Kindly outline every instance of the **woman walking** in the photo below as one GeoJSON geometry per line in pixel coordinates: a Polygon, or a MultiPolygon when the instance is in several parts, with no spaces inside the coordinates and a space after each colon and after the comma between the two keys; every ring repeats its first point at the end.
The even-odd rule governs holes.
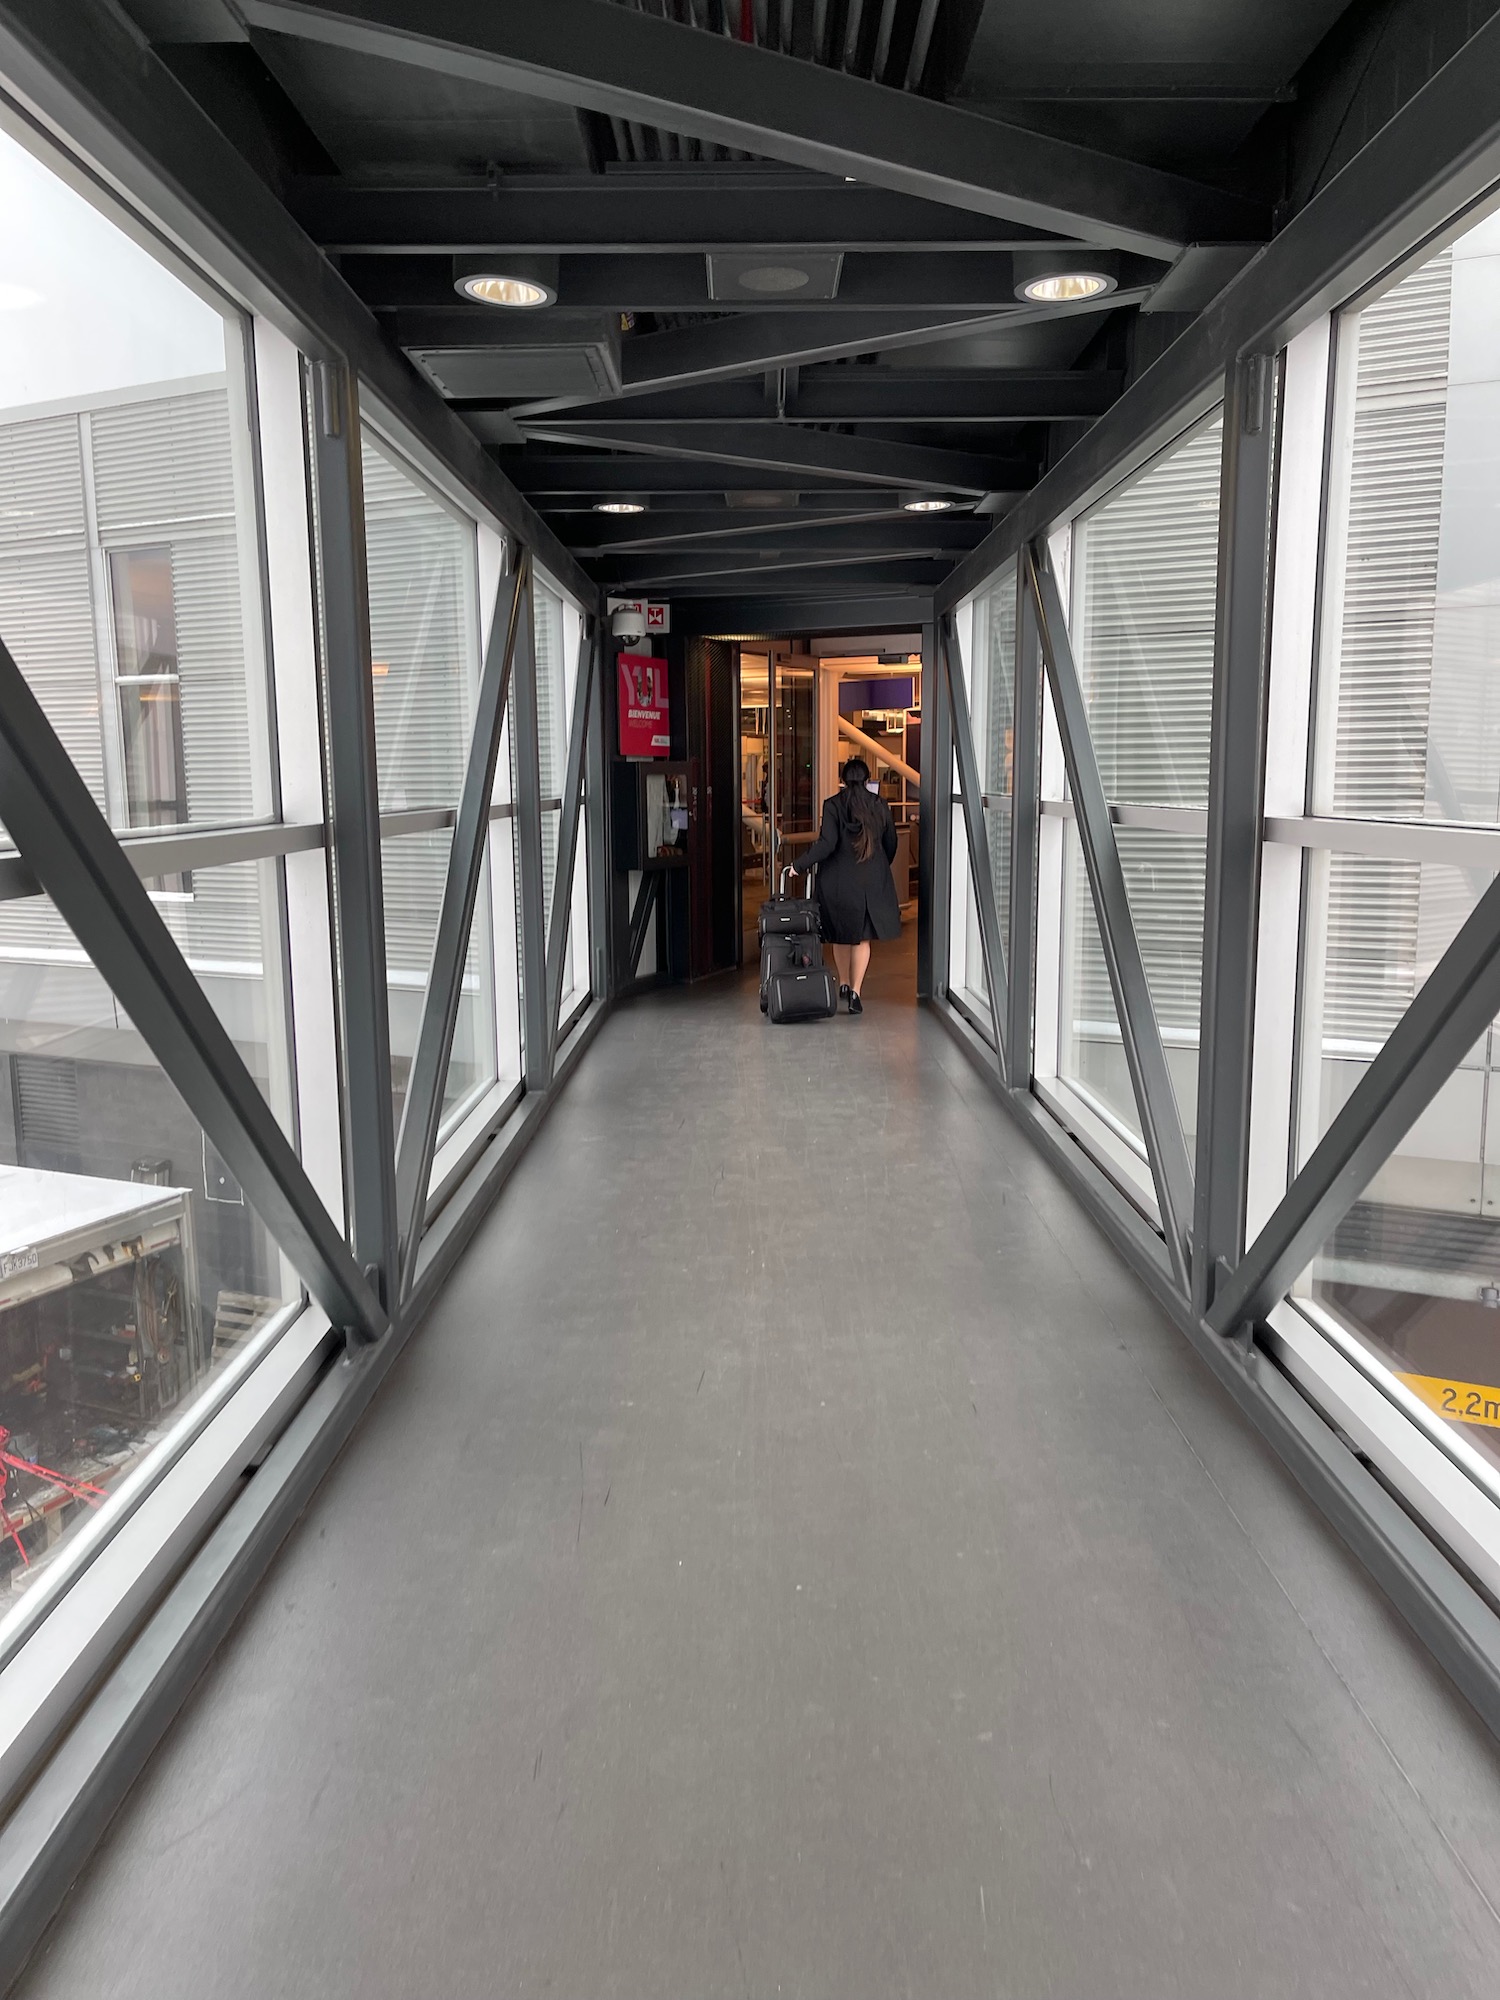
{"type": "Polygon", "coordinates": [[[840,792],[824,801],[819,837],[793,864],[799,873],[818,867],[816,886],[824,939],[829,942],[843,997],[851,1014],[862,1014],[861,986],[868,967],[872,940],[898,938],[901,927],[900,906],[890,865],[899,845],[891,814],[885,802],[868,788],[870,773],[864,759],[855,756],[842,767],[840,792]]]}

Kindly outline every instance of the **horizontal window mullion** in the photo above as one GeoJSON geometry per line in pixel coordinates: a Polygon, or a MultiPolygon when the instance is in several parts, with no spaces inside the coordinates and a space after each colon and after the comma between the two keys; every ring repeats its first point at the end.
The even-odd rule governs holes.
{"type": "Polygon", "coordinates": [[[1373,857],[1481,868],[1500,873],[1500,828],[1467,827],[1446,823],[1323,816],[1269,817],[1264,823],[1264,838],[1273,843],[1373,857]]]}
{"type": "MultiPolygon", "coordinates": [[[[1111,822],[1118,826],[1207,836],[1207,811],[1203,808],[1110,803],[1111,822]]],[[[1039,803],[1043,816],[1072,820],[1076,818],[1076,808],[1072,799],[1044,799],[1039,803]]]]}
{"type": "MultiPolygon", "coordinates": [[[[456,808],[419,808],[385,813],[380,816],[380,830],[382,841],[452,829],[456,820],[456,808]]],[[[494,802],[489,809],[490,823],[513,818],[515,814],[514,804],[507,802],[494,802]]]]}
{"type": "MultiPolygon", "coordinates": [[[[173,830],[169,832],[120,832],[117,837],[136,874],[145,879],[266,859],[322,847],[326,831],[321,823],[270,822],[236,827],[173,830]]],[[[0,902],[42,894],[41,886],[27,862],[18,853],[0,854],[0,902]]]]}

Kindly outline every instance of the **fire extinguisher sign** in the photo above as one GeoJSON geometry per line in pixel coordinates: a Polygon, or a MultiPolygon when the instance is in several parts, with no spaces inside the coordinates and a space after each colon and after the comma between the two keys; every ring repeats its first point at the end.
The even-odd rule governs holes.
{"type": "Polygon", "coordinates": [[[627,758],[666,758],[670,753],[670,720],[666,661],[647,654],[621,653],[618,657],[620,754],[627,758]]]}

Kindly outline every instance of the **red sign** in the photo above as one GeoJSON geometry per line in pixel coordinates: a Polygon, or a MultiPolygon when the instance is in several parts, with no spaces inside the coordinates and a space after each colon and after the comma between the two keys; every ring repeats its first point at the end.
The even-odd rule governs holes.
{"type": "Polygon", "coordinates": [[[644,654],[622,653],[618,657],[620,754],[625,757],[667,757],[670,753],[670,725],[666,660],[644,654]]]}

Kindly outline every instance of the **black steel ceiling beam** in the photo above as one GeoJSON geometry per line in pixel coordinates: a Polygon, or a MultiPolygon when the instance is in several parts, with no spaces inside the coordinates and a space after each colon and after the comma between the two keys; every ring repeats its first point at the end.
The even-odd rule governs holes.
{"type": "MultiPolygon", "coordinates": [[[[835,498],[847,506],[853,497],[842,476],[818,470],[783,468],[771,476],[755,465],[596,453],[554,453],[544,452],[502,452],[496,455],[511,482],[535,504],[550,511],[564,500],[678,494],[722,499],[725,493],[772,490],[835,498]]],[[[901,490],[902,482],[893,475],[883,482],[893,493],[901,490]]],[[[1030,470],[1023,485],[1032,483],[1030,470]]]]}
{"type": "Polygon", "coordinates": [[[573,521],[560,530],[578,554],[639,553],[711,549],[732,544],[801,537],[806,531],[863,524],[906,522],[910,527],[912,518],[895,502],[878,495],[857,511],[848,511],[861,497],[846,492],[839,511],[748,509],[686,510],[652,509],[643,517],[620,517],[591,512],[587,521],[573,521]]]}
{"type": "Polygon", "coordinates": [[[1091,419],[1108,410],[1124,388],[1124,376],[1112,371],[1075,372],[1003,371],[977,376],[951,374],[921,375],[901,369],[839,367],[811,373],[805,370],[787,387],[783,405],[768,404],[762,379],[728,381],[592,403],[568,410],[568,422],[601,423],[663,421],[691,424],[780,422],[784,419],[812,423],[990,424],[1091,419]]]}
{"type": "MultiPolygon", "coordinates": [[[[1012,329],[1054,318],[1103,313],[1119,305],[1139,302],[1142,292],[1116,293],[1105,299],[1058,307],[1016,307],[999,315],[927,314],[748,313],[626,340],[621,349],[622,392],[626,397],[836,360],[860,354],[907,350],[964,336],[1012,329]]],[[[511,408],[510,414],[518,420],[567,410],[594,401],[593,397],[551,397],[511,408]]],[[[458,341],[409,339],[407,319],[399,321],[401,343],[407,347],[486,344],[474,333],[458,341]]]]}
{"type": "Polygon", "coordinates": [[[822,552],[851,555],[926,554],[964,552],[982,540],[989,523],[970,514],[930,517],[897,512],[866,521],[821,524],[813,519],[781,529],[769,523],[754,534],[706,539],[695,548],[622,547],[601,542],[592,530],[580,532],[573,544],[574,554],[592,566],[611,563],[648,564],[680,559],[686,562],[769,560],[822,552]]]}
{"type": "Polygon", "coordinates": [[[469,255],[503,250],[608,256],[771,249],[855,253],[928,254],[944,248],[990,254],[1067,244],[1070,238],[881,188],[808,174],[740,166],[651,170],[650,176],[607,169],[603,176],[512,175],[492,188],[418,189],[350,186],[332,178],[310,177],[289,184],[287,204],[302,227],[329,252],[347,257],[469,255]]]}
{"type": "MultiPolygon", "coordinates": [[[[898,309],[923,312],[1024,310],[1017,300],[1014,261],[1009,253],[940,252],[898,255],[845,255],[834,298],[778,296],[775,309],[780,314],[876,313],[898,309]]],[[[560,262],[556,305],[562,310],[628,310],[640,312],[725,311],[764,313],[767,301],[744,294],[726,298],[711,295],[707,256],[697,253],[569,255],[560,262]]],[[[496,310],[456,298],[451,259],[440,257],[346,256],[341,273],[374,311],[438,317],[443,324],[494,325],[496,310]]],[[[1118,277],[1127,293],[1154,286],[1167,276],[1168,266],[1148,259],[1124,258],[1118,277]]]]}
{"type": "MultiPolygon", "coordinates": [[[[622,389],[625,396],[747,376],[869,353],[907,349],[1020,322],[1028,316],[955,313],[750,313],[628,338],[619,351],[622,389]]],[[[519,336],[513,321],[499,327],[466,313],[392,315],[385,323],[394,341],[409,354],[485,350],[517,343],[519,336]]],[[[578,345],[594,322],[550,318],[524,328],[525,345],[568,347],[578,345]]],[[[548,396],[511,407],[512,416],[543,416],[596,402],[594,392],[548,396]]]]}
{"type": "Polygon", "coordinates": [[[672,594],[739,589],[752,585],[781,590],[804,578],[811,587],[827,587],[835,580],[844,588],[887,587],[898,582],[933,589],[951,566],[951,555],[919,552],[857,558],[837,554],[787,557],[764,561],[726,558],[722,560],[653,559],[632,565],[614,557],[598,565],[605,588],[631,591],[670,590],[672,594]]]}
{"type": "Polygon", "coordinates": [[[528,434],[548,442],[611,446],[649,456],[706,460],[715,463],[762,468],[766,473],[817,472],[858,485],[937,491],[981,497],[991,492],[1029,487],[1033,475],[1030,461],[998,459],[926,446],[878,441],[787,426],[619,425],[597,430],[588,424],[569,426],[554,418],[526,426],[528,434]]]}
{"type": "Polygon", "coordinates": [[[931,600],[917,587],[894,585],[888,574],[865,585],[839,588],[837,580],[824,575],[800,583],[795,577],[783,591],[770,578],[742,587],[739,595],[706,594],[686,600],[680,608],[674,601],[673,630],[681,634],[720,636],[827,633],[918,633],[931,616],[931,600]]]}
{"type": "Polygon", "coordinates": [[[1170,258],[1189,241],[1264,240],[1271,224],[1265,205],[1184,178],[826,68],[597,0],[347,0],[338,6],[295,0],[238,0],[250,25],[635,121],[780,160],[1150,256],[1170,258]]]}

